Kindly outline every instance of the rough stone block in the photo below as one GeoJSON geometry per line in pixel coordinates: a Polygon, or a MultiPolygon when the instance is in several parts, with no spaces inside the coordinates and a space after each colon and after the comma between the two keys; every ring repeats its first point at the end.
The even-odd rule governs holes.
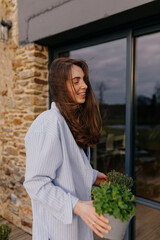
{"type": "Polygon", "coordinates": [[[39,52],[35,52],[34,55],[36,57],[38,57],[43,59],[47,59],[47,58],[43,53],[39,52]]]}
{"type": "Polygon", "coordinates": [[[34,46],[35,50],[43,51],[43,49],[44,47],[40,45],[35,44],[34,46]]]}
{"type": "Polygon", "coordinates": [[[13,214],[9,211],[5,210],[4,214],[3,215],[4,218],[11,222],[13,222],[13,214]]]}
{"type": "Polygon", "coordinates": [[[19,154],[25,157],[26,155],[26,153],[22,151],[20,151],[19,154]]]}
{"type": "Polygon", "coordinates": [[[18,206],[17,208],[14,204],[14,207],[13,204],[11,204],[13,205],[9,204],[8,209],[13,213],[17,215],[19,212],[18,206]]]}
{"type": "Polygon", "coordinates": [[[22,89],[17,89],[13,92],[16,94],[21,94],[25,91],[22,89]]]}
{"type": "Polygon", "coordinates": [[[38,107],[33,107],[32,106],[31,111],[36,113],[40,113],[46,110],[46,108],[38,107]]]}
{"type": "Polygon", "coordinates": [[[6,164],[5,169],[5,174],[9,176],[13,173],[13,169],[12,169],[8,166],[6,164]]]}
{"type": "Polygon", "coordinates": [[[29,96],[26,96],[22,97],[22,99],[23,105],[28,106],[32,105],[32,101],[31,103],[32,98],[29,96]]]}
{"type": "Polygon", "coordinates": [[[30,228],[32,228],[32,220],[27,217],[26,217],[21,220],[21,224],[24,226],[26,226],[30,228]]]}
{"type": "Polygon", "coordinates": [[[25,86],[30,82],[26,81],[22,81],[18,83],[20,84],[19,85],[24,87],[25,86]]]}
{"type": "Polygon", "coordinates": [[[45,65],[49,64],[47,63],[49,62],[45,60],[37,57],[35,57],[34,62],[45,65]]]}
{"type": "Polygon", "coordinates": [[[5,151],[7,155],[11,155],[18,156],[18,152],[17,149],[10,147],[6,147],[5,151]]]}
{"type": "Polygon", "coordinates": [[[46,99],[45,99],[41,97],[34,97],[33,101],[32,102],[33,105],[40,106],[46,106],[46,99]]]}
{"type": "Polygon", "coordinates": [[[7,107],[10,109],[12,109],[16,107],[16,103],[15,103],[14,99],[10,99],[10,101],[8,103],[7,107]]]}
{"type": "Polygon", "coordinates": [[[33,80],[35,83],[44,85],[48,84],[48,81],[42,79],[36,78],[33,79],[33,80]]]}
{"type": "Polygon", "coordinates": [[[27,129],[31,126],[31,122],[25,122],[24,124],[23,122],[23,126],[26,130],[27,127],[27,129]]]}
{"type": "Polygon", "coordinates": [[[25,79],[30,78],[35,76],[39,77],[37,76],[41,76],[41,72],[30,70],[26,71],[24,71],[20,72],[19,77],[21,79],[25,79]]]}
{"type": "Polygon", "coordinates": [[[32,121],[36,118],[32,115],[28,115],[23,118],[28,121],[32,121]]]}
{"type": "Polygon", "coordinates": [[[13,187],[16,183],[17,182],[13,179],[10,180],[11,185],[13,185],[13,187]]]}
{"type": "Polygon", "coordinates": [[[14,119],[12,123],[15,125],[20,125],[22,123],[22,119],[14,119]]]}
{"type": "Polygon", "coordinates": [[[13,70],[16,70],[17,67],[21,67],[22,65],[23,64],[21,59],[17,59],[12,61],[12,66],[13,70]]]}
{"type": "Polygon", "coordinates": [[[21,47],[16,50],[16,55],[21,56],[21,53],[22,55],[25,51],[25,48],[23,47],[21,47]]]}
{"type": "Polygon", "coordinates": [[[11,193],[11,202],[14,204],[16,204],[17,200],[17,196],[13,193],[11,193]]]}

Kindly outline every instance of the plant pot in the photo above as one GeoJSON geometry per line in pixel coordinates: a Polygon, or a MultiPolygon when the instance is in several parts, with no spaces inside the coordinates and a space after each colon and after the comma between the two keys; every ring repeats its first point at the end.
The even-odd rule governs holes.
{"type": "Polygon", "coordinates": [[[125,221],[123,222],[119,219],[114,218],[114,217],[107,214],[103,214],[108,218],[109,222],[109,224],[112,228],[109,232],[109,234],[107,234],[103,233],[104,238],[115,240],[121,240],[123,239],[127,228],[129,223],[132,217],[131,215],[131,218],[130,217],[129,221],[125,221]]]}

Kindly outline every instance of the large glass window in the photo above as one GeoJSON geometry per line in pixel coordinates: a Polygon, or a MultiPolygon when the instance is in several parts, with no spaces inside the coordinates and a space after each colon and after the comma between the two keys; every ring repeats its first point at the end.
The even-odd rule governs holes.
{"type": "MultiPolygon", "coordinates": [[[[100,141],[91,151],[91,163],[95,169],[106,173],[112,169],[122,172],[125,170],[125,157],[126,151],[131,152],[135,141],[135,171],[135,181],[136,189],[137,201],[143,204],[137,204],[135,230],[135,239],[139,240],[143,239],[147,240],[151,239],[156,240],[160,238],[159,225],[160,219],[159,210],[149,207],[152,199],[152,206],[157,207],[160,202],[160,33],[155,33],[136,37],[136,45],[132,45],[134,41],[126,41],[126,37],[120,39],[70,51],[59,51],[57,56],[85,59],[89,67],[89,74],[91,83],[100,105],[103,122],[103,129],[100,141]],[[132,106],[136,109],[134,119],[137,119],[134,123],[136,132],[132,135],[132,129],[126,126],[125,120],[133,110],[132,106]],[[131,80],[134,79],[133,89],[136,94],[136,106],[134,106],[132,93],[128,97],[127,92],[132,92],[130,89],[126,89],[126,82],[131,80]],[[136,62],[135,69],[135,76],[131,71],[133,62],[136,62]],[[136,54],[131,56],[131,49],[135,50],[136,46],[136,54]],[[127,105],[128,109],[126,113],[126,106],[127,98],[131,104],[127,105]],[[128,138],[127,150],[125,144],[126,134],[128,138]],[[129,69],[126,69],[126,59],[128,59],[129,69]],[[131,140],[128,136],[133,136],[136,138],[131,140]],[[127,73],[128,79],[125,78],[127,73]]],[[[127,162],[126,167],[133,168],[130,159],[126,159],[127,162]]],[[[126,240],[133,238],[130,232],[126,240]]],[[[95,235],[95,240],[101,239],[95,235]]],[[[128,39],[129,40],[131,36],[129,32],[128,39]]],[[[129,83],[127,88],[132,87],[129,83]]]]}
{"type": "MultiPolygon", "coordinates": [[[[136,40],[137,47],[136,82],[136,195],[143,197],[143,198],[160,202],[160,33],[153,34],[139,37],[136,40]]],[[[156,240],[160,238],[160,232],[159,228],[160,218],[160,214],[158,210],[137,204],[136,225],[136,240],[144,239],[147,240],[151,239],[156,240]]]]}
{"type": "Polygon", "coordinates": [[[142,197],[160,202],[160,33],[153,34],[144,36],[137,38],[137,54],[136,77],[136,104],[137,108],[136,125],[136,194],[142,197]]]}
{"type": "Polygon", "coordinates": [[[68,52],[62,52],[59,56],[69,57],[78,59],[81,58],[85,60],[89,66],[89,74],[91,83],[98,100],[99,100],[101,113],[103,118],[103,128],[102,135],[100,141],[91,151],[91,162],[93,167],[105,173],[112,169],[115,169],[119,171],[124,172],[125,167],[125,113],[126,71],[126,39],[121,39],[101,44],[72,51],[68,52]]]}

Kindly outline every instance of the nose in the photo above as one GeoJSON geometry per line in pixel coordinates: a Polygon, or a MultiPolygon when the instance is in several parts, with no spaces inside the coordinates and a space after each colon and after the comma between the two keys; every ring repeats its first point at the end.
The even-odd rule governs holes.
{"type": "Polygon", "coordinates": [[[81,85],[80,87],[85,89],[89,88],[88,87],[84,80],[82,80],[81,85]]]}

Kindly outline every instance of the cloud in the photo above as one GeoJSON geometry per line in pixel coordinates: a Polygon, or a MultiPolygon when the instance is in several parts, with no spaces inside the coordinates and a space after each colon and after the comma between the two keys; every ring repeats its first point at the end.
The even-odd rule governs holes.
{"type": "MultiPolygon", "coordinates": [[[[76,58],[82,58],[86,60],[89,66],[89,73],[91,81],[94,88],[95,82],[104,82],[108,90],[104,90],[104,98],[106,103],[114,103],[125,102],[126,82],[126,38],[117,40],[88,47],[76,50],[71,52],[71,57],[76,58]]],[[[137,50],[136,73],[136,94],[140,95],[144,95],[151,98],[155,91],[156,84],[160,82],[160,33],[156,33],[137,38],[137,50]]],[[[98,91],[95,89],[98,96],[98,91]]]]}

